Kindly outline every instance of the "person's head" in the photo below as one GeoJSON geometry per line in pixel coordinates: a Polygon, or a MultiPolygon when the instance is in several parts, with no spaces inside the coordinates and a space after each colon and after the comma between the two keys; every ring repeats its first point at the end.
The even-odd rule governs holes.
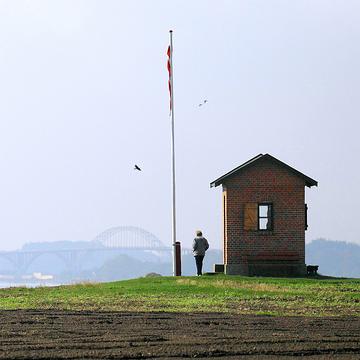
{"type": "Polygon", "coordinates": [[[197,230],[196,232],[196,236],[201,237],[202,235],[202,231],[201,230],[197,230]]]}

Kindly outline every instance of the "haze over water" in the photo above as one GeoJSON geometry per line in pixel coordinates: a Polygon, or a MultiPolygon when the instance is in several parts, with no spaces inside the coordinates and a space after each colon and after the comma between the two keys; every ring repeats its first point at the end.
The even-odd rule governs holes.
{"type": "Polygon", "coordinates": [[[124,225],[139,226],[157,235],[162,242],[171,244],[171,195],[169,102],[167,84],[166,55],[169,28],[174,30],[174,77],[177,190],[178,239],[189,248],[196,229],[202,229],[212,248],[221,248],[221,189],[209,189],[210,182],[259,153],[269,153],[318,181],[319,188],[307,189],[307,202],[309,206],[309,228],[306,241],[321,237],[360,244],[357,227],[360,174],[357,166],[359,153],[360,77],[360,3],[356,1],[274,1],[115,1],[5,1],[0,2],[0,170],[0,250],[18,249],[26,242],[69,240],[91,240],[99,233],[113,226],[124,225]],[[140,173],[132,170],[135,163],[143,169],[140,173]],[[205,99],[209,101],[203,106],[197,106],[205,99]]]}

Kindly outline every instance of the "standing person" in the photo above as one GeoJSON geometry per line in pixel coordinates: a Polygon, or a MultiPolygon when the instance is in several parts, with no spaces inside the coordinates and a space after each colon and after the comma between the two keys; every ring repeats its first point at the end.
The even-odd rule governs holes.
{"type": "Polygon", "coordinates": [[[197,275],[200,276],[202,275],[202,271],[203,261],[205,254],[206,250],[210,247],[209,246],[207,239],[202,236],[202,232],[199,230],[197,231],[196,232],[196,236],[194,240],[193,239],[193,244],[192,249],[193,247],[193,253],[195,258],[197,270],[197,275]]]}

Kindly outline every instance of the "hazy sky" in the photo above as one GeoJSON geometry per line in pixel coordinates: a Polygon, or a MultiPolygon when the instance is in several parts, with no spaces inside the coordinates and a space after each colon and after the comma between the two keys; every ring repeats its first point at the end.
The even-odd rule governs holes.
{"type": "Polygon", "coordinates": [[[0,0],[0,250],[16,249],[26,242],[65,240],[90,240],[107,228],[120,225],[136,225],[151,231],[165,243],[171,244],[171,209],[170,126],[166,63],[169,29],[174,29],[174,67],[178,218],[178,240],[189,247],[195,230],[201,228],[213,247],[221,247],[221,187],[209,189],[210,182],[259,153],[269,153],[318,181],[320,187],[305,190],[310,213],[307,242],[318,237],[360,243],[358,226],[360,194],[359,146],[360,90],[360,2],[355,0],[169,1],[90,1],[64,0],[32,1],[0,0]],[[141,173],[133,170],[134,162],[144,169],[141,173]],[[198,103],[207,98],[209,103],[199,108],[198,103]]]}

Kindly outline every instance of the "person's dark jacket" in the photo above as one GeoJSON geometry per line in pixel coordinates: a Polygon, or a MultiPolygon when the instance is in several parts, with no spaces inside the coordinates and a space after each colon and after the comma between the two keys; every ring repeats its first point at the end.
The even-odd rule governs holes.
{"type": "Polygon", "coordinates": [[[208,241],[203,237],[202,236],[200,237],[197,236],[193,241],[193,246],[192,244],[193,251],[193,255],[195,256],[199,255],[204,256],[206,251],[209,247],[208,241]]]}

